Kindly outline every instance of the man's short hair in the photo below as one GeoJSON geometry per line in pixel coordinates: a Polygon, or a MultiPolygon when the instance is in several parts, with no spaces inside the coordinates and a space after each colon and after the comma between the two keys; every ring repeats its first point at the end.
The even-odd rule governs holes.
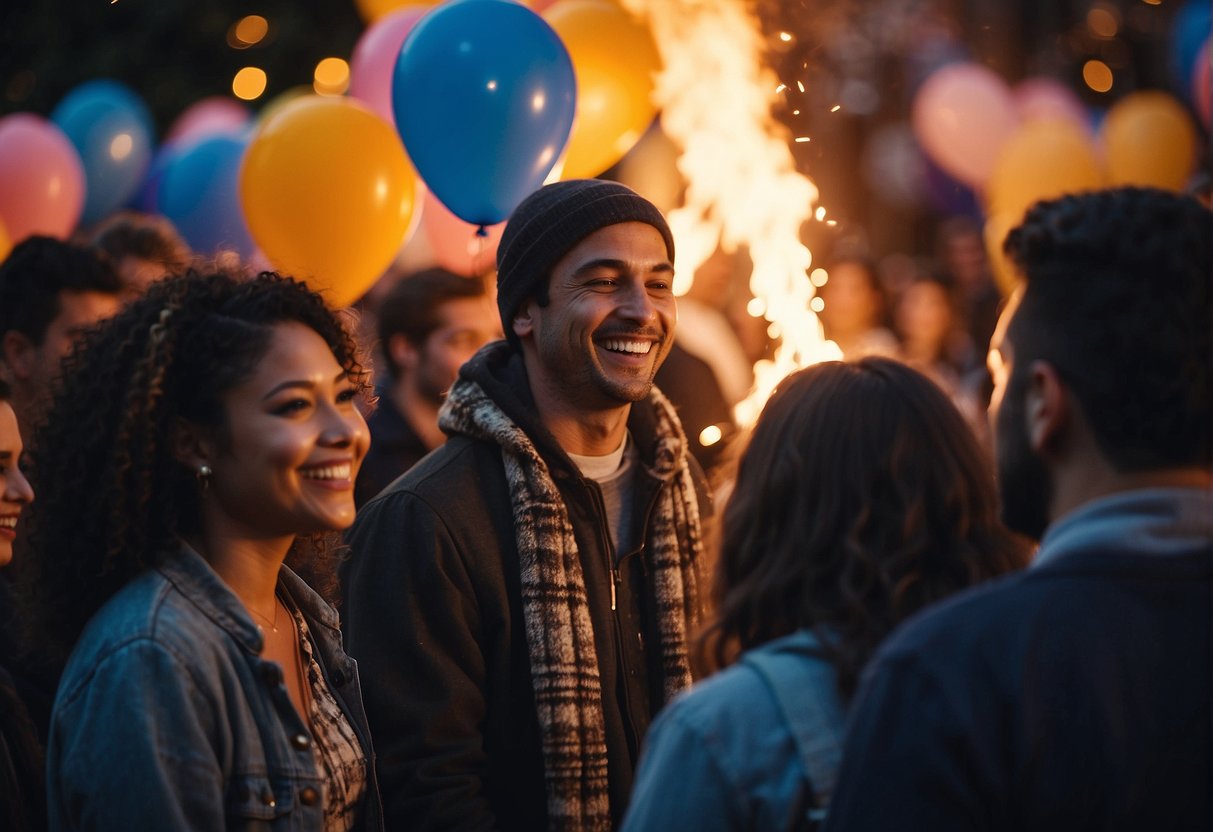
{"type": "Polygon", "coordinates": [[[127,256],[163,264],[168,272],[181,272],[190,265],[192,253],[188,245],[168,219],[162,216],[132,212],[120,212],[113,215],[95,229],[90,239],[90,246],[106,254],[116,266],[127,256]]]}
{"type": "Polygon", "coordinates": [[[388,345],[391,337],[400,333],[410,343],[419,346],[441,325],[440,307],[452,300],[485,296],[487,289],[485,281],[482,277],[465,277],[440,268],[432,268],[408,275],[398,280],[385,297],[378,312],[378,337],[389,374],[394,379],[398,378],[401,368],[393,359],[388,345]]]}
{"type": "Polygon", "coordinates": [[[1022,379],[1032,361],[1044,360],[1055,367],[1079,401],[1103,454],[1119,472],[1213,464],[1210,436],[1213,426],[1210,395],[1213,348],[1210,303],[1212,214],[1195,199],[1160,190],[1131,187],[1069,196],[1035,205],[1004,243],[1025,280],[1022,299],[1007,334],[1013,351],[1014,375],[1022,379]]]}
{"type": "Polygon", "coordinates": [[[91,249],[46,236],[31,236],[15,246],[0,266],[0,334],[15,330],[21,332],[35,345],[41,345],[51,322],[61,313],[60,292],[97,292],[116,296],[124,289],[121,279],[106,259],[91,249]]]}

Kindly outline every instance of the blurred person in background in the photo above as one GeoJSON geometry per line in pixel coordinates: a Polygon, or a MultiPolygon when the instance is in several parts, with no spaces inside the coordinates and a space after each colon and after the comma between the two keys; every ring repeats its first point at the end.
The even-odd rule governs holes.
{"type": "Polygon", "coordinates": [[[360,507],[447,438],[438,425],[438,412],[460,368],[483,344],[502,337],[500,320],[484,278],[463,276],[435,267],[400,278],[385,297],[378,309],[378,345],[387,370],[386,386],[381,390],[376,409],[367,419],[373,443],[357,479],[355,498],[360,507]]]}
{"type": "Polygon", "coordinates": [[[829,802],[839,761],[846,710],[862,671],[878,644],[900,621],[956,591],[1024,565],[1028,551],[997,520],[997,496],[988,462],[958,413],[938,387],[916,371],[892,359],[870,357],[851,362],[823,362],[784,379],[765,406],[740,461],[735,488],[724,511],[714,593],[715,611],[698,643],[704,664],[723,669],[671,703],[654,722],[641,762],[624,830],[797,830],[815,825],[829,802]]]}
{"type": "Polygon", "coordinates": [[[145,291],[151,283],[167,275],[183,272],[191,263],[194,254],[168,218],[160,215],[123,211],[112,215],[94,229],[88,240],[90,246],[106,255],[124,283],[129,296],[136,296],[145,291]]]}
{"type": "Polygon", "coordinates": [[[674,407],[687,439],[687,447],[710,479],[714,470],[722,464],[737,429],[732,410],[710,365],[681,346],[676,339],[653,380],[674,407]]]}
{"type": "Polygon", "coordinates": [[[971,217],[961,215],[949,218],[940,224],[936,237],[936,257],[943,275],[951,284],[957,300],[958,324],[966,338],[954,345],[952,359],[962,373],[984,367],[985,352],[997,321],[1003,298],[993,280],[980,224],[971,217]]]}
{"type": "Polygon", "coordinates": [[[88,328],[115,313],[121,306],[123,283],[107,261],[90,249],[46,236],[31,236],[17,245],[0,266],[0,360],[12,390],[12,403],[26,445],[32,445],[32,437],[46,409],[60,373],[60,363],[88,328]]]}
{"type": "MultiPolygon", "coordinates": [[[[905,285],[894,301],[894,328],[900,343],[898,357],[934,381],[947,393],[971,427],[984,437],[984,408],[978,403],[980,382],[975,374],[965,374],[955,359],[958,348],[968,343],[968,335],[959,328],[952,286],[943,276],[920,270],[905,285]]],[[[985,378],[984,370],[979,377],[985,378]]]]}
{"type": "Polygon", "coordinates": [[[884,291],[873,264],[868,260],[850,255],[836,258],[827,268],[828,280],[817,292],[825,305],[818,315],[824,329],[825,337],[836,344],[842,352],[844,360],[853,360],[870,355],[892,356],[898,353],[897,339],[885,324],[887,312],[884,291]]]}
{"type": "Polygon", "coordinates": [[[741,294],[736,287],[746,285],[746,276],[739,273],[748,264],[748,258],[741,252],[727,252],[719,246],[696,270],[690,289],[678,298],[679,323],[675,343],[709,365],[728,407],[734,406],[748,395],[753,384],[753,362],[748,356],[733,322],[726,311],[735,306],[741,294]]]}
{"type": "Polygon", "coordinates": [[[191,273],[159,282],[98,329],[65,361],[64,384],[39,435],[30,473],[41,497],[29,519],[29,556],[23,575],[33,626],[53,660],[65,662],[46,746],[50,829],[244,829],[256,826],[309,830],[381,829],[383,824],[355,663],[343,652],[335,610],[294,571],[298,568],[321,591],[335,590],[334,535],[354,520],[353,483],[369,440],[356,401],[367,389],[354,342],[339,319],[305,284],[270,273],[244,281],[222,273],[191,273]]]}

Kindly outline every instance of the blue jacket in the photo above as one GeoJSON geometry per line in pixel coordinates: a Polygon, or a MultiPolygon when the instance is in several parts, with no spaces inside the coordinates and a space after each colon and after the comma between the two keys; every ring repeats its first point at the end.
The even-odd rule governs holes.
{"type": "Polygon", "coordinates": [[[1032,568],[953,597],[907,623],[882,646],[853,705],[842,767],[826,823],[826,830],[922,829],[937,832],[952,830],[1213,830],[1213,493],[1199,489],[1157,489],[1124,493],[1087,503],[1049,528],[1032,568]]]}
{"type": "Polygon", "coordinates": [[[833,666],[819,656],[819,642],[811,632],[799,631],[746,652],[740,661],[680,694],[659,716],[648,734],[623,830],[629,832],[648,830],[794,830],[807,828],[809,819],[818,817],[816,807],[828,801],[839,762],[844,717],[833,666]]]}
{"type": "MultiPolygon", "coordinates": [[[[53,712],[47,754],[50,829],[322,830],[321,784],[308,730],[290,702],[279,664],[261,659],[262,636],[238,599],[199,555],[185,546],[161,565],[140,575],[109,600],[88,623],[63,672],[53,712]]],[[[355,663],[342,651],[336,612],[285,566],[278,583],[306,618],[329,684],[366,751],[368,786],[359,822],[362,830],[383,828],[370,742],[355,663]]]]}

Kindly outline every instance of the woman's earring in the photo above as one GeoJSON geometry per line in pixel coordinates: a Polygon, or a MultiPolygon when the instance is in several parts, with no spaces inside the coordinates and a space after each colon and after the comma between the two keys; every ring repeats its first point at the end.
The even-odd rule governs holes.
{"type": "Polygon", "coordinates": [[[205,491],[209,484],[210,478],[213,473],[213,471],[209,465],[203,462],[198,468],[196,474],[197,481],[200,483],[201,488],[205,491]]]}

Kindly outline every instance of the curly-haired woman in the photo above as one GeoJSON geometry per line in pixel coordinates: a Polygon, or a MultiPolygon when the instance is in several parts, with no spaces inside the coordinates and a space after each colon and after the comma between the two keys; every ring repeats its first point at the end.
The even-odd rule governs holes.
{"type": "Polygon", "coordinates": [[[354,519],[353,482],[368,445],[366,425],[355,404],[366,385],[354,343],[337,316],[304,284],[268,272],[251,279],[193,272],[152,285],[147,294],[100,327],[65,362],[61,391],[36,442],[31,475],[41,497],[29,517],[32,608],[53,658],[71,652],[57,692],[47,749],[49,820],[51,829],[242,829],[341,830],[382,828],[371,749],[354,662],[341,649],[336,613],[283,560],[311,575],[334,575],[326,534],[346,528],[354,519]]]}
{"type": "Polygon", "coordinates": [[[652,727],[624,829],[791,830],[809,828],[824,814],[838,765],[845,710],[863,668],[881,640],[901,621],[929,604],[970,585],[1026,564],[1027,551],[999,522],[993,473],[977,442],[946,395],[922,374],[890,359],[870,357],[853,363],[822,363],[785,378],[766,405],[740,462],[735,487],[723,515],[713,618],[700,638],[701,658],[708,666],[727,667],[672,702],[652,727]]]}

